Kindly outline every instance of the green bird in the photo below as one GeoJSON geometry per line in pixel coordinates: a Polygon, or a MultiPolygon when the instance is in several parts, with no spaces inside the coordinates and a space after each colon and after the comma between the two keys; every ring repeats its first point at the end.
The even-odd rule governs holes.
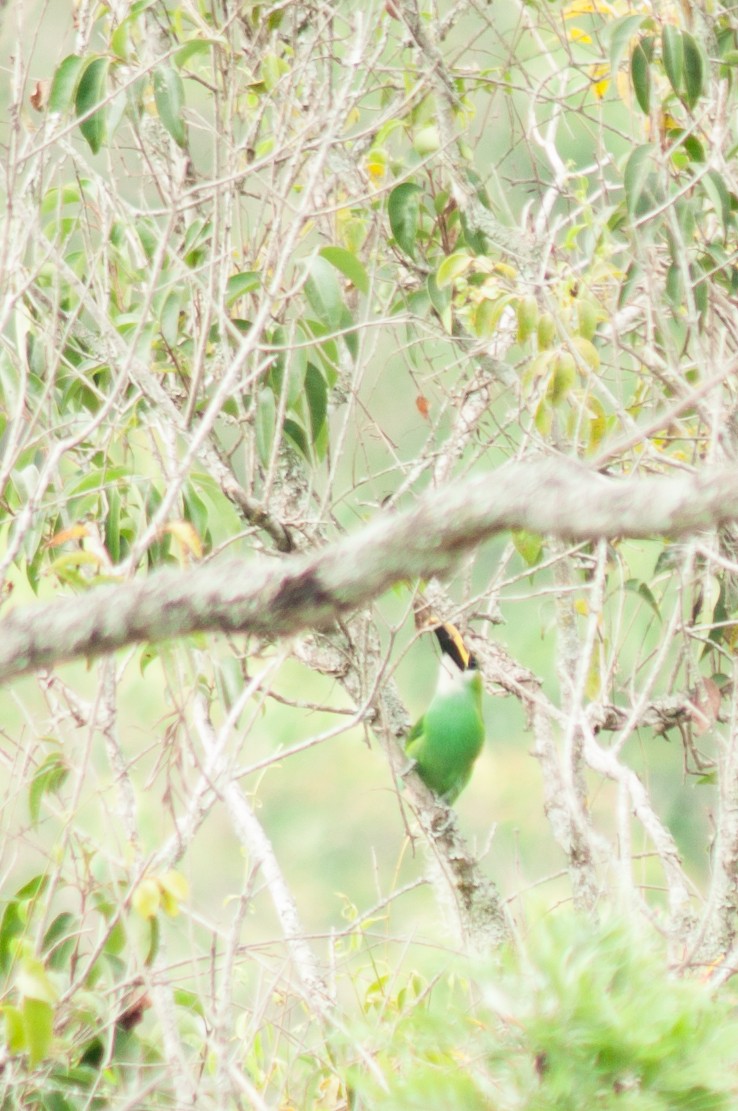
{"type": "Polygon", "coordinates": [[[453,803],[470,779],[474,764],[480,753],[485,739],[485,729],[482,711],[482,679],[473,656],[467,651],[455,627],[445,624],[435,630],[442,649],[441,665],[437,690],[426,712],[410,731],[406,741],[406,753],[423,782],[447,803],[453,803]]]}

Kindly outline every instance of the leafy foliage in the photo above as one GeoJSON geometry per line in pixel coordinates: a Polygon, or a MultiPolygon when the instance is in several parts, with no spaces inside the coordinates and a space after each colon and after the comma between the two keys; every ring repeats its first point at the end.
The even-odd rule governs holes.
{"type": "MultiPolygon", "coordinates": [[[[80,596],[99,586],[235,553],[274,560],[310,552],[447,479],[534,456],[571,457],[607,475],[680,474],[736,457],[737,24],[733,8],[609,0],[528,0],[518,5],[240,4],[140,0],[55,10],[53,31],[18,37],[7,89],[0,266],[0,594],[3,607],[80,596]]],[[[734,946],[736,646],[738,639],[737,536],[730,526],[688,540],[567,546],[521,531],[483,551],[449,584],[422,584],[442,612],[472,628],[489,691],[489,738],[462,804],[474,840],[493,849],[462,876],[461,894],[479,904],[487,867],[519,921],[525,921],[529,885],[592,910],[616,875],[631,904],[664,921],[670,956],[627,927],[586,928],[562,915],[491,972],[485,960],[451,984],[448,930],[418,880],[419,858],[404,849],[406,799],[363,734],[397,739],[429,703],[428,646],[418,645],[413,583],[324,633],[283,644],[218,636],[164,644],[140,616],[147,643],[121,657],[50,672],[2,692],[2,1096],[2,1107],[226,1105],[340,1107],[354,1097],[372,1107],[728,1107],[735,1098],[734,1018],[726,1002],[663,967],[688,950],[719,979],[734,946]]],[[[34,27],[34,0],[20,0],[15,17],[34,27]]],[[[445,875],[467,859],[455,843],[445,875]]]]}
{"type": "Polygon", "coordinates": [[[730,1001],[717,1002],[704,984],[672,978],[665,970],[661,945],[615,920],[599,926],[565,914],[553,921],[542,921],[533,928],[521,953],[506,954],[499,967],[474,967],[473,974],[479,997],[464,1000],[470,982],[458,980],[445,990],[439,985],[384,1007],[383,1022],[364,1031],[382,1065],[387,1085],[366,1085],[367,1076],[355,1080],[368,1105],[390,1109],[469,1107],[568,1109],[578,1111],[596,1107],[649,1111],[683,1108],[726,1109],[734,1105],[736,1088],[736,1019],[730,1001]]]}

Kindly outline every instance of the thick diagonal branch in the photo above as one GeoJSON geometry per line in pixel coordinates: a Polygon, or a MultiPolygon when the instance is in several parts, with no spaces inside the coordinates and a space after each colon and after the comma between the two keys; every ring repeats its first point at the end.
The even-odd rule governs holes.
{"type": "Polygon", "coordinates": [[[512,528],[572,539],[624,536],[680,535],[708,528],[738,517],[738,471],[720,468],[688,476],[626,480],[609,479],[570,462],[550,460],[504,467],[442,488],[420,499],[410,511],[384,514],[353,535],[308,555],[288,556],[281,560],[218,560],[187,573],[166,571],[120,585],[95,588],[85,595],[15,612],[0,624],[0,681],[66,660],[100,655],[132,643],[178,637],[200,631],[242,632],[269,637],[285,636],[309,627],[326,628],[339,616],[367,603],[399,580],[448,573],[462,553],[496,533],[512,528]]]}

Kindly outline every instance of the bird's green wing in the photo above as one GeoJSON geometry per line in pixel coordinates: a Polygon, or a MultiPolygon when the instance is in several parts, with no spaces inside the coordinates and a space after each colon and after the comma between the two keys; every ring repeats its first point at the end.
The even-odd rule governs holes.
{"type": "Polygon", "coordinates": [[[448,802],[453,802],[469,781],[473,766],[484,744],[484,723],[481,703],[482,683],[480,674],[465,672],[460,682],[454,683],[450,689],[438,690],[425,714],[409,733],[406,745],[406,753],[415,763],[416,772],[429,788],[448,802]]]}

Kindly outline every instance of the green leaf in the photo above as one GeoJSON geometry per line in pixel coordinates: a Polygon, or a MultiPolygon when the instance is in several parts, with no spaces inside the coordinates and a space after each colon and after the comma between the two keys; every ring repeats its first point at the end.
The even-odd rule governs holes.
{"type": "Polygon", "coordinates": [[[111,486],[106,495],[108,507],[108,511],[105,520],[105,535],[104,540],[106,549],[113,563],[117,565],[121,556],[121,525],[120,521],[121,503],[120,494],[115,486],[111,486]]]}
{"type": "Polygon", "coordinates": [[[427,290],[431,304],[438,315],[446,332],[450,334],[452,327],[452,290],[448,288],[440,288],[435,275],[429,273],[426,283],[427,290]]]}
{"type": "Polygon", "coordinates": [[[359,343],[358,331],[354,325],[354,319],[349,309],[345,306],[341,320],[341,329],[343,333],[342,339],[354,363],[358,357],[359,343]]]}
{"type": "Polygon", "coordinates": [[[32,825],[37,825],[39,817],[41,804],[44,795],[48,793],[55,793],[60,790],[69,774],[69,769],[65,760],[61,753],[52,752],[46,758],[34,774],[29,791],[29,812],[32,825]]]}
{"type": "Polygon", "coordinates": [[[48,967],[53,970],[63,970],[67,968],[70,956],[77,942],[77,937],[79,926],[78,920],[70,912],[62,912],[55,917],[44,935],[42,943],[42,951],[48,955],[47,960],[48,967]]]}
{"type": "Polygon", "coordinates": [[[182,287],[171,290],[165,299],[160,315],[160,325],[162,337],[169,347],[175,347],[179,336],[179,320],[184,294],[182,287]]]}
{"type": "Polygon", "coordinates": [[[628,591],[636,594],[642,598],[649,606],[660,621],[661,619],[660,609],[657,601],[649,587],[645,582],[637,579],[631,578],[624,583],[624,588],[628,591]]]}
{"type": "Polygon", "coordinates": [[[725,234],[727,224],[731,215],[731,205],[730,194],[723,178],[716,170],[708,170],[702,178],[702,183],[715,211],[716,215],[721,223],[723,234],[725,234]]]}
{"type": "Polygon", "coordinates": [[[25,1028],[21,1011],[18,1007],[11,1005],[3,1005],[2,1010],[5,1019],[6,1039],[8,1049],[12,1055],[19,1055],[26,1050],[26,1041],[25,1028]]]}
{"type": "Polygon", "coordinates": [[[628,15],[614,21],[608,26],[610,70],[614,73],[620,68],[620,63],[626,52],[632,38],[644,22],[645,16],[641,14],[628,15]]]}
{"type": "Polygon", "coordinates": [[[57,68],[54,74],[49,94],[48,112],[64,114],[71,105],[79,80],[80,74],[85,64],[85,59],[73,54],[66,57],[57,68]]]}
{"type": "Polygon", "coordinates": [[[259,288],[261,284],[261,276],[259,272],[255,271],[243,271],[231,276],[226,283],[226,292],[225,301],[227,306],[231,305],[242,296],[259,288]]]}
{"type": "Polygon", "coordinates": [[[218,40],[214,39],[197,38],[193,38],[176,51],[173,56],[174,62],[178,69],[182,69],[191,58],[199,54],[211,52],[218,40]]]}
{"type": "Polygon", "coordinates": [[[455,252],[442,260],[438,267],[435,279],[436,288],[440,291],[451,285],[470,268],[473,262],[472,256],[466,252],[455,252]]]}
{"type": "Polygon", "coordinates": [[[651,86],[651,60],[653,49],[653,40],[651,36],[647,36],[635,45],[631,58],[631,77],[637,101],[642,110],[647,116],[650,112],[651,86]]]}
{"type": "Polygon", "coordinates": [[[299,450],[306,460],[310,461],[310,448],[306,434],[301,425],[296,421],[290,418],[285,418],[283,426],[283,430],[286,436],[290,438],[295,446],[299,450]]]}
{"type": "Polygon", "coordinates": [[[47,888],[49,881],[48,875],[40,874],[28,881],[19,888],[15,896],[18,901],[23,903],[30,902],[42,894],[47,888]]]}
{"type": "Polygon", "coordinates": [[[653,199],[648,184],[654,170],[654,149],[652,144],[642,144],[634,149],[629,157],[624,170],[624,185],[628,210],[631,215],[641,215],[651,207],[653,199]]]}
{"type": "Polygon", "coordinates": [[[662,59],[667,77],[675,93],[680,96],[682,88],[684,57],[684,51],[681,31],[675,25],[666,23],[662,32],[662,59]]]}
{"type": "Polygon", "coordinates": [[[196,267],[202,259],[207,245],[212,234],[212,222],[197,218],[187,228],[182,249],[182,256],[189,267],[196,267]]]}
{"type": "Polygon", "coordinates": [[[415,249],[419,220],[421,187],[413,183],[406,182],[397,186],[391,191],[388,201],[388,215],[393,236],[399,247],[413,259],[415,255],[415,249]]]}
{"type": "Polygon", "coordinates": [[[191,523],[200,537],[205,539],[209,530],[209,514],[207,505],[196,490],[192,483],[188,483],[183,489],[183,511],[184,519],[191,523]]]}
{"type": "Polygon", "coordinates": [[[691,34],[685,31],[682,35],[683,43],[684,67],[684,98],[688,107],[692,109],[703,92],[705,75],[703,54],[698,44],[691,34]]]}
{"type": "Polygon", "coordinates": [[[329,246],[321,249],[319,254],[338,270],[362,293],[366,294],[369,289],[369,283],[366,271],[360,260],[348,250],[339,246],[329,246]]]}
{"type": "Polygon", "coordinates": [[[257,452],[262,465],[266,467],[269,463],[276,429],[276,403],[273,391],[266,386],[258,394],[255,424],[255,431],[257,452]]]}
{"type": "Polygon", "coordinates": [[[335,340],[330,337],[330,331],[318,321],[305,317],[301,322],[315,339],[315,349],[320,358],[324,368],[326,379],[330,387],[335,384],[338,374],[338,348],[335,340]]]}
{"type": "Polygon", "coordinates": [[[54,1007],[49,1003],[43,1000],[29,997],[23,1000],[22,1008],[23,1020],[25,1031],[29,1067],[33,1068],[47,1057],[52,1043],[53,1033],[54,1007]]]}
{"type": "Polygon", "coordinates": [[[182,79],[175,69],[170,66],[160,65],[155,68],[153,76],[154,94],[158,115],[165,129],[180,148],[185,148],[187,144],[186,128],[182,116],[182,111],[185,103],[184,86],[182,79]]]}
{"type": "Polygon", "coordinates": [[[708,306],[708,284],[697,262],[690,265],[690,276],[693,280],[692,293],[696,309],[702,316],[706,313],[708,306]]]}
{"type": "Polygon", "coordinates": [[[317,440],[326,420],[328,400],[328,391],[325,379],[320,370],[312,363],[308,363],[304,383],[310,418],[310,423],[313,443],[317,440]]]}
{"type": "Polygon", "coordinates": [[[307,363],[306,337],[299,325],[295,330],[295,344],[290,346],[284,329],[280,326],[274,330],[272,341],[278,352],[269,374],[269,384],[275,396],[280,398],[285,385],[285,370],[286,372],[287,407],[293,409],[303,395],[304,382],[307,363]]]}
{"type": "Polygon", "coordinates": [[[697,136],[687,133],[682,130],[673,129],[668,132],[669,141],[674,143],[679,142],[678,150],[686,152],[689,160],[696,163],[705,163],[706,157],[704,146],[697,136]]]}
{"type": "Polygon", "coordinates": [[[481,338],[488,338],[493,335],[505,309],[514,299],[514,294],[506,294],[494,300],[486,299],[481,300],[471,314],[471,322],[475,335],[481,338]]]}
{"type": "Polygon", "coordinates": [[[98,153],[107,137],[107,109],[103,106],[98,107],[104,99],[107,87],[108,59],[101,57],[91,59],[80,78],[75,97],[75,110],[77,118],[86,117],[80,121],[80,129],[93,154],[98,153]]]}
{"type": "Polygon", "coordinates": [[[308,302],[320,321],[331,331],[340,330],[344,307],[340,286],[333,266],[320,255],[316,255],[309,262],[307,279],[305,283],[305,292],[308,302]]]}
{"type": "Polygon", "coordinates": [[[524,530],[514,530],[511,534],[511,538],[514,546],[525,562],[529,566],[534,566],[539,562],[543,551],[543,541],[540,535],[528,532],[524,530]]]}
{"type": "Polygon", "coordinates": [[[4,909],[0,923],[0,970],[7,974],[13,962],[15,949],[14,941],[25,929],[25,916],[22,911],[20,902],[15,899],[7,903],[4,909]]]}
{"type": "Polygon", "coordinates": [[[202,998],[197,994],[185,988],[175,988],[172,993],[174,1002],[177,1006],[185,1008],[189,1012],[196,1014],[202,1018],[206,1017],[202,998]]]}

